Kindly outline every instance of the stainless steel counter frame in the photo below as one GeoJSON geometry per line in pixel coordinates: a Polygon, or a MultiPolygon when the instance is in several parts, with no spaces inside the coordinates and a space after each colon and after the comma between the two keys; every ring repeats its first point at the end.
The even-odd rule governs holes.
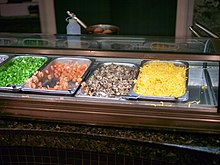
{"type": "MultiPolygon", "coordinates": [[[[132,101],[112,100],[108,100],[98,101],[92,98],[81,98],[65,96],[58,96],[42,95],[18,93],[0,93],[0,103],[1,115],[6,116],[10,116],[34,118],[66,122],[70,122],[80,124],[103,125],[108,126],[131,127],[154,128],[159,129],[161,128],[166,129],[197,132],[216,133],[220,133],[220,121],[219,106],[209,106],[193,104],[191,105],[182,106],[170,105],[164,106],[159,102],[157,103],[132,101]]],[[[34,48],[12,48],[0,47],[0,53],[21,54],[34,54],[51,56],[79,56],[102,57],[114,58],[119,57],[124,58],[170,60],[208,61],[216,62],[220,62],[220,55],[216,54],[196,54],[170,53],[140,52],[130,51],[126,52],[114,51],[76,50],[52,49],[44,48],[46,49],[34,48]]],[[[220,102],[218,96],[218,103],[220,102]]]]}

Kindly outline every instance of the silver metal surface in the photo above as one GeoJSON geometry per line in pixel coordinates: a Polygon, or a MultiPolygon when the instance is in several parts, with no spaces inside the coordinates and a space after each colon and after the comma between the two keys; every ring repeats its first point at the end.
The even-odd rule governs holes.
{"type": "Polygon", "coordinates": [[[84,22],[82,22],[78,17],[77,18],[75,14],[73,17],[73,18],[77,20],[76,21],[84,28],[87,29],[87,27],[84,22]]]}
{"type": "Polygon", "coordinates": [[[191,26],[189,28],[191,32],[192,30],[192,33],[196,36],[200,38],[201,37],[203,37],[193,28],[195,27],[191,26]]]}
{"type": "Polygon", "coordinates": [[[200,24],[200,23],[195,22],[195,26],[196,26],[202,30],[210,36],[214,38],[219,38],[219,36],[215,34],[215,33],[211,31],[206,27],[205,26],[200,24]]]}
{"type": "MultiPolygon", "coordinates": [[[[29,55],[24,55],[26,56],[20,55],[15,55],[11,57],[6,61],[5,62],[4,64],[0,66],[0,72],[1,70],[5,70],[9,67],[7,66],[13,65],[13,62],[17,59],[19,58],[30,57],[45,59],[47,60],[45,61],[48,61],[48,57],[43,56],[29,55]]],[[[3,87],[5,86],[0,87],[0,90],[3,91],[15,91],[15,92],[19,91],[22,84],[22,83],[20,84],[8,84],[8,86],[3,87]]],[[[43,68],[43,66],[46,62],[39,68],[38,68],[39,70],[42,66],[43,68]]],[[[33,71],[33,72],[34,73],[36,70],[33,71]]],[[[18,73],[21,74],[23,73],[18,73]]]]}
{"type": "MultiPolygon", "coordinates": [[[[42,82],[42,87],[54,87],[57,83],[59,78],[56,78],[53,73],[53,70],[51,69],[51,65],[52,66],[60,64],[68,64],[73,65],[76,63],[78,63],[80,65],[87,64],[88,66],[87,70],[84,72],[82,77],[80,78],[84,79],[89,69],[92,64],[92,60],[84,58],[73,58],[65,57],[61,57],[53,60],[45,67],[41,70],[40,71],[46,76],[42,77],[37,77],[39,78],[39,82],[42,82]],[[48,79],[48,75],[52,76],[50,77],[52,78],[48,79]]],[[[69,81],[68,83],[69,89],[65,90],[45,89],[37,88],[33,88],[29,87],[27,83],[25,83],[21,86],[21,90],[27,92],[41,93],[48,94],[58,94],[73,95],[75,91],[76,91],[80,84],[76,85],[75,82],[69,81]]]]}
{"type": "Polygon", "coordinates": [[[7,55],[0,55],[0,65],[2,63],[10,57],[7,55]]]}
{"type": "Polygon", "coordinates": [[[207,69],[209,73],[213,87],[218,87],[219,81],[219,67],[211,67],[207,69]]]}
{"type": "MultiPolygon", "coordinates": [[[[92,70],[88,77],[86,78],[85,82],[87,83],[91,76],[93,75],[94,71],[103,66],[107,66],[113,64],[118,65],[127,66],[131,68],[136,68],[134,69],[138,71],[138,65],[137,65],[133,63],[117,62],[99,62],[92,70]]],[[[107,94],[102,91],[100,91],[100,94],[103,96],[98,97],[100,96],[91,96],[84,93],[83,90],[85,89],[82,85],[75,96],[78,97],[87,97],[101,99],[99,98],[104,99],[114,99],[119,100],[124,98],[121,96],[113,96],[109,97],[107,94]]],[[[137,78],[137,75],[136,76],[137,78]]]]}
{"type": "Polygon", "coordinates": [[[189,78],[188,85],[191,86],[207,86],[206,80],[205,80],[203,68],[199,67],[196,67],[192,68],[192,66],[189,70],[189,78]]]}
{"type": "MultiPolygon", "coordinates": [[[[187,101],[189,98],[188,85],[189,73],[187,68],[186,73],[186,79],[185,86],[186,90],[183,96],[178,97],[174,97],[152,96],[146,96],[140,95],[136,93],[135,93],[133,89],[134,89],[135,83],[133,85],[131,89],[131,95],[130,93],[131,98],[131,100],[133,96],[133,99],[148,100],[157,100],[161,101],[159,100],[166,101],[187,101]]],[[[172,62],[174,65],[183,67],[188,68],[189,68],[189,64],[187,62],[173,61],[165,61],[161,60],[160,62],[172,62]]],[[[153,61],[147,60],[142,62],[142,66],[143,66],[153,61]]]]}

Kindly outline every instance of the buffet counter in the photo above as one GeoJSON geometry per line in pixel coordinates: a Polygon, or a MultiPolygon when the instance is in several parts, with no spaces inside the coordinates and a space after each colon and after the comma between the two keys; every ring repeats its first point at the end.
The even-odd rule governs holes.
{"type": "MultiPolygon", "coordinates": [[[[220,58],[218,49],[211,39],[207,38],[185,39],[142,37],[93,35],[85,36],[62,36],[23,35],[4,34],[0,41],[0,52],[2,56],[9,56],[9,59],[24,57],[41,57],[49,59],[39,70],[17,84],[10,84],[0,87],[1,133],[1,140],[2,152],[13,146],[20,152],[19,146],[42,147],[37,149],[44,150],[45,148],[65,149],[65,154],[73,149],[77,152],[82,150],[89,151],[90,159],[95,155],[95,159],[101,161],[98,157],[100,153],[109,154],[104,156],[116,160],[138,162],[157,162],[176,164],[194,160],[214,164],[218,164],[220,138],[219,133],[220,127],[219,102],[219,64],[220,58]],[[121,87],[128,93],[123,95],[119,92],[111,93],[101,91],[101,86],[97,86],[92,90],[83,94],[85,84],[93,86],[98,83],[90,82],[99,67],[107,67],[95,76],[102,80],[109,72],[118,73],[110,70],[106,74],[102,74],[114,65],[122,65],[130,68],[137,68],[137,73],[140,73],[140,68],[144,66],[144,62],[155,62],[171,63],[178,67],[185,67],[186,73],[183,96],[143,96],[136,93],[133,79],[129,89],[116,84],[117,92],[121,87]],[[52,72],[60,58],[63,66],[70,68],[75,64],[82,66],[86,64],[88,70],[81,75],[79,80],[71,78],[71,87],[62,86],[62,91],[59,87],[64,73],[52,72]],[[57,84],[51,86],[53,77],[60,79],[57,84]],[[42,79],[42,74],[47,74],[47,79],[42,79]],[[64,61],[68,60],[78,60],[71,63],[64,61]],[[185,158],[190,156],[190,160],[185,158]]],[[[0,67],[2,73],[11,63],[6,60],[0,67]]],[[[114,83],[115,76],[109,75],[111,78],[105,81],[114,83]]],[[[132,70],[125,70],[126,75],[131,75],[132,70]]],[[[86,156],[79,161],[86,161],[86,156]]],[[[122,81],[127,84],[128,80],[122,81]]],[[[106,89],[110,89],[109,85],[106,89]]]]}
{"type": "Polygon", "coordinates": [[[13,162],[35,163],[62,164],[87,164],[91,163],[96,164],[107,164],[109,165],[124,164],[128,165],[133,164],[137,165],[146,164],[219,164],[220,148],[220,138],[219,134],[189,133],[190,132],[169,131],[161,129],[140,129],[113,127],[109,127],[86,125],[80,125],[65,123],[57,121],[50,122],[42,120],[31,120],[5,117],[0,119],[0,136],[1,140],[0,145],[1,157],[4,162],[13,162]]]}

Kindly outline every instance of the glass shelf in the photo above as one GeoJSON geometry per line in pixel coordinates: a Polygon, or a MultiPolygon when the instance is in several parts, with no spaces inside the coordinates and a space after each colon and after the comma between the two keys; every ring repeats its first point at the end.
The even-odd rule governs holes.
{"type": "Polygon", "coordinates": [[[0,47],[15,47],[24,48],[28,47],[35,48],[41,48],[64,49],[68,49],[91,50],[97,50],[120,51],[151,52],[159,52],[192,53],[202,53],[206,54],[211,53],[215,53],[215,50],[211,41],[209,38],[187,38],[181,39],[170,37],[166,37],[132,36],[108,35],[81,35],[77,36],[73,35],[51,35],[29,34],[6,34],[2,33],[4,34],[0,34],[0,47]]]}

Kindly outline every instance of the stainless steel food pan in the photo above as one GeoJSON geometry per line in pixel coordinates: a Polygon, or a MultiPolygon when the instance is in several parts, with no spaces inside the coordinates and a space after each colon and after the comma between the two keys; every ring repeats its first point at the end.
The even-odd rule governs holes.
{"type": "Polygon", "coordinates": [[[31,84],[29,83],[31,82],[27,81],[22,85],[22,91],[26,92],[30,92],[46,94],[68,95],[73,95],[79,86],[82,80],[84,79],[88,72],[93,62],[93,60],[85,58],[81,58],[61,57],[60,58],[56,58],[51,61],[48,65],[38,72],[35,76],[35,78],[37,77],[36,83],[32,78],[34,77],[32,75],[31,80],[33,80],[31,84]],[[79,78],[83,79],[79,82],[74,82],[67,76],[70,76],[75,73],[66,72],[71,70],[71,68],[69,68],[75,64],[79,65],[77,66],[88,65],[87,69],[83,72],[81,77],[79,78]],[[65,69],[65,76],[64,74],[61,68],[65,69]],[[65,89],[63,86],[65,82],[65,89]]]}
{"type": "Polygon", "coordinates": [[[16,56],[11,56],[8,60],[4,62],[4,64],[0,66],[0,70],[1,74],[4,74],[4,79],[1,79],[1,82],[5,81],[7,82],[3,83],[6,85],[1,85],[0,88],[1,91],[15,91],[20,90],[21,85],[23,84],[24,80],[33,74],[39,69],[44,66],[44,65],[48,60],[48,58],[47,57],[32,55],[14,55],[16,56]],[[43,59],[44,61],[39,62],[39,67],[35,65],[34,67],[33,64],[36,61],[33,61],[35,59],[43,59]],[[26,64],[25,66],[23,62],[22,62],[15,64],[16,60],[20,60],[24,59],[24,61],[26,64]],[[32,63],[31,64],[29,60],[25,61],[28,57],[33,57],[32,61],[32,63]],[[15,68],[17,67],[17,69],[13,69],[13,65],[17,65],[15,68]],[[16,83],[14,83],[16,79],[17,80],[16,83]],[[4,83],[8,82],[7,84],[4,83]],[[29,69],[31,70],[28,70],[29,69]]]}
{"type": "MultiPolygon", "coordinates": [[[[76,96],[81,97],[103,98],[112,99],[120,99],[123,95],[119,95],[127,92],[124,92],[127,91],[128,90],[128,93],[126,95],[129,95],[129,92],[132,84],[133,80],[137,77],[138,71],[138,66],[135,64],[131,63],[127,63],[107,62],[100,62],[93,70],[89,75],[85,82],[85,84],[89,84],[90,80],[94,79],[96,82],[93,81],[92,86],[90,81],[90,85],[82,86],[80,88],[76,95],[76,96]],[[108,71],[108,69],[106,68],[113,66],[113,65],[123,67],[123,66],[127,68],[128,67],[130,71],[134,72],[133,73],[129,72],[124,74],[129,76],[132,75],[131,77],[135,77],[134,78],[127,81],[128,80],[119,80],[120,78],[117,73],[116,72],[108,71]],[[125,90],[126,91],[120,91],[119,87],[117,86],[121,84],[118,83],[125,83],[131,82],[129,81],[132,81],[128,86],[130,86],[129,90],[122,84],[122,88],[125,90]],[[85,92],[88,88],[90,92],[92,92],[92,88],[94,92],[95,93],[91,93],[85,92]],[[117,83],[116,84],[114,80],[111,80],[115,78],[117,79],[117,83]],[[114,93],[108,94],[111,92],[107,92],[107,90],[112,90],[110,91],[114,93]],[[107,72],[109,73],[107,76],[107,72]],[[95,91],[94,89],[95,87],[96,89],[95,91]],[[95,74],[96,71],[96,76],[95,74]],[[110,73],[110,78],[109,76],[110,73]],[[106,83],[103,82],[105,81],[106,83]]],[[[122,75],[121,79],[123,79],[122,75]]]]}
{"type": "MultiPolygon", "coordinates": [[[[186,71],[186,80],[185,84],[186,89],[184,95],[183,95],[179,97],[169,97],[163,96],[165,97],[157,96],[146,96],[140,95],[134,92],[134,88],[135,84],[133,84],[133,85],[130,92],[130,97],[127,98],[130,99],[128,98],[132,99],[149,100],[166,101],[187,101],[189,97],[188,87],[189,71],[188,73],[189,64],[187,62],[177,61],[158,61],[161,62],[172,62],[174,65],[187,68],[186,71]]],[[[141,67],[142,66],[143,66],[153,61],[150,60],[146,60],[142,61],[141,67]]]]}

